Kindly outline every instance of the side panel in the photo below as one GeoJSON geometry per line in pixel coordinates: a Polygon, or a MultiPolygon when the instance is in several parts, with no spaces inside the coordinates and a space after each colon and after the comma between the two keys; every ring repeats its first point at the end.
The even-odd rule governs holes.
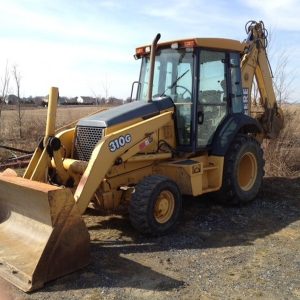
{"type": "Polygon", "coordinates": [[[182,194],[187,195],[191,195],[196,196],[215,191],[219,190],[221,186],[222,182],[223,167],[224,159],[223,157],[212,156],[204,155],[187,159],[180,160],[169,162],[165,162],[158,165],[154,168],[154,174],[164,175],[170,178],[175,181],[179,188],[182,194]]]}

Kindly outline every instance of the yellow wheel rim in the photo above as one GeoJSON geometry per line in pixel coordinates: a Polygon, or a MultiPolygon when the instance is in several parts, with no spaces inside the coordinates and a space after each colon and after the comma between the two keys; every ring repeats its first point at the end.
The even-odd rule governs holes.
{"type": "Polygon", "coordinates": [[[168,222],[171,218],[173,214],[175,206],[175,200],[173,194],[169,191],[162,191],[159,195],[156,201],[154,209],[154,216],[156,221],[161,224],[168,222]]]}
{"type": "Polygon", "coordinates": [[[254,154],[250,152],[246,152],[241,158],[239,163],[238,170],[238,180],[239,186],[242,190],[247,191],[249,191],[253,186],[256,180],[257,174],[257,162],[256,158],[254,154]]]}

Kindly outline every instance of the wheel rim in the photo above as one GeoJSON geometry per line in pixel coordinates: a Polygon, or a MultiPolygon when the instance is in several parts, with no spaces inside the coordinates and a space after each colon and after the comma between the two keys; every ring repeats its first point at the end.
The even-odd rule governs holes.
{"type": "Polygon", "coordinates": [[[246,152],[241,158],[239,163],[238,172],[238,180],[240,188],[245,191],[249,191],[253,186],[256,180],[257,176],[257,162],[256,158],[254,154],[250,152],[246,152]]]}
{"type": "Polygon", "coordinates": [[[173,214],[175,205],[175,200],[173,194],[169,191],[162,191],[159,195],[156,201],[154,211],[154,216],[156,221],[161,224],[165,223],[170,220],[173,214]]]}

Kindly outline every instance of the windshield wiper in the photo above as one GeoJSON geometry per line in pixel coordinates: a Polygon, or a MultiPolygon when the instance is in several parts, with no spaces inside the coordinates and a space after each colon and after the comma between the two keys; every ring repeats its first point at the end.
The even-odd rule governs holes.
{"type": "Polygon", "coordinates": [[[189,69],[187,70],[174,81],[170,86],[166,88],[162,94],[159,96],[162,97],[168,89],[172,89],[175,85],[176,87],[177,82],[187,74],[190,70],[189,69]]]}

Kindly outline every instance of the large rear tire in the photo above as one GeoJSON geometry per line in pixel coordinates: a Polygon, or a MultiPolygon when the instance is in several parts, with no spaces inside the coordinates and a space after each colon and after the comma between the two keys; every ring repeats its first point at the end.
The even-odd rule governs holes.
{"type": "Polygon", "coordinates": [[[167,233],[174,229],[180,218],[182,210],[182,198],[178,187],[175,182],[164,176],[156,175],[155,175],[144,178],[141,182],[136,185],[135,192],[132,196],[129,208],[129,217],[132,224],[137,230],[145,234],[156,235],[162,235],[167,233]]]}
{"type": "Polygon", "coordinates": [[[261,187],[264,174],[264,165],[263,152],[259,143],[253,138],[247,135],[238,134],[232,143],[224,159],[224,166],[222,187],[214,196],[220,202],[226,204],[243,204],[252,201],[257,195],[261,187]]]}

